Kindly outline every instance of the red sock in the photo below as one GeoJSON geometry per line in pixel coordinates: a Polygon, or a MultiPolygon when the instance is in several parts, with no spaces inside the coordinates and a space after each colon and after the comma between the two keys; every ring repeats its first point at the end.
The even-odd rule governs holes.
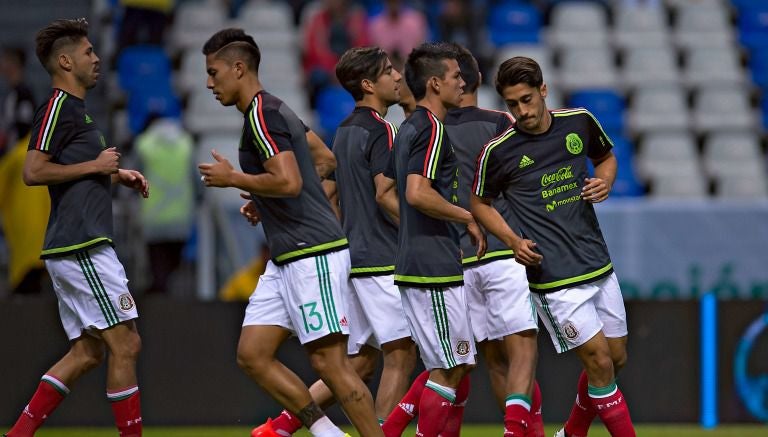
{"type": "Polygon", "coordinates": [[[419,415],[416,433],[416,437],[438,437],[445,427],[454,405],[456,394],[455,390],[427,381],[420,400],[419,407],[419,415]]]}
{"type": "Polygon", "coordinates": [[[463,420],[463,416],[470,389],[470,380],[469,375],[465,375],[462,379],[456,391],[456,396],[453,407],[448,418],[448,420],[442,432],[440,433],[441,437],[459,437],[463,420]]]}
{"type": "Polygon", "coordinates": [[[69,390],[63,383],[53,376],[47,374],[42,377],[37,389],[29,403],[24,410],[13,427],[6,435],[10,437],[32,437],[37,429],[41,426],[47,417],[54,411],[69,392],[69,390]]]}
{"type": "Polygon", "coordinates": [[[138,386],[132,386],[126,388],[115,390],[107,390],[107,397],[111,404],[116,426],[119,432],[120,437],[142,437],[142,423],[140,403],[140,396],[138,386]]]}
{"type": "Polygon", "coordinates": [[[534,380],[534,384],[531,401],[532,399],[529,423],[525,435],[527,437],[545,437],[543,418],[542,413],[542,394],[538,382],[534,380]]]}
{"type": "Polygon", "coordinates": [[[605,425],[612,437],[637,437],[631,420],[628,407],[623,395],[614,382],[607,387],[602,387],[598,388],[590,386],[589,389],[591,404],[605,425]]]}
{"type": "Polygon", "coordinates": [[[412,419],[418,414],[420,401],[425,384],[429,376],[429,371],[424,371],[418,375],[405,395],[389,415],[382,426],[382,429],[386,437],[400,437],[412,419]]]}
{"type": "Polygon", "coordinates": [[[529,426],[529,421],[531,414],[531,400],[526,394],[510,394],[506,399],[506,403],[504,419],[504,437],[524,437],[529,426]]]}
{"type": "Polygon", "coordinates": [[[577,389],[577,396],[569,417],[565,424],[564,428],[567,435],[571,437],[586,437],[591,424],[597,414],[594,409],[589,399],[588,388],[588,378],[586,372],[582,371],[579,378],[577,389]]]}
{"type": "Polygon", "coordinates": [[[271,423],[274,431],[280,434],[281,430],[289,435],[291,435],[301,429],[303,425],[301,421],[295,416],[286,410],[284,410],[274,419],[272,419],[271,423]]]}

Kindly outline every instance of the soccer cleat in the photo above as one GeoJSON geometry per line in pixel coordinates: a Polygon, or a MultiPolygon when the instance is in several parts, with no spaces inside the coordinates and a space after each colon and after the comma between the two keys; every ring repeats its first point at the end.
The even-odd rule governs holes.
{"type": "Polygon", "coordinates": [[[272,426],[272,419],[269,417],[265,423],[255,428],[251,432],[251,437],[282,437],[276,433],[272,426]]]}
{"type": "Polygon", "coordinates": [[[562,428],[554,434],[554,437],[567,437],[566,432],[565,434],[564,428],[562,428]]]}

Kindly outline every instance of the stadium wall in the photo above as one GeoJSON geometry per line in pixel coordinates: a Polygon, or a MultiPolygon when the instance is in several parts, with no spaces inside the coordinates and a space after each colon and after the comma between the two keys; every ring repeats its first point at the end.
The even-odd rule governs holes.
{"type": "MultiPolygon", "coordinates": [[[[139,369],[144,421],[153,425],[253,425],[280,411],[279,407],[239,370],[235,362],[236,347],[244,306],[240,304],[179,301],[164,297],[139,299],[140,318],[139,324],[144,343],[139,369]]],[[[634,420],[638,422],[697,422],[699,417],[699,362],[698,304],[694,301],[675,301],[665,302],[629,301],[627,305],[630,328],[629,363],[620,375],[619,383],[629,402],[634,420]]],[[[67,343],[61,329],[55,301],[49,298],[4,301],[0,307],[0,330],[4,333],[0,365],[0,425],[13,422],[34,390],[42,373],[65,351],[67,343]]],[[[764,301],[720,301],[719,396],[720,419],[725,422],[755,421],[755,416],[747,411],[735,388],[733,366],[737,345],[748,326],[766,311],[764,301]]],[[[556,357],[548,335],[539,335],[540,353],[538,376],[543,392],[545,422],[561,422],[567,417],[574,395],[579,366],[573,354],[556,357]]],[[[82,379],[59,409],[48,421],[51,425],[78,425],[111,426],[112,420],[104,389],[104,367],[82,379]]],[[[502,422],[493,403],[487,375],[481,368],[472,374],[472,390],[465,417],[468,422],[502,422]]],[[[747,358],[749,376],[754,381],[768,381],[768,335],[756,339],[747,358]]],[[[281,358],[310,383],[315,377],[296,341],[289,341],[281,352],[281,358]]],[[[768,385],[757,385],[756,394],[768,399],[768,385]]],[[[343,417],[336,408],[331,415],[343,423],[343,417]]]]}

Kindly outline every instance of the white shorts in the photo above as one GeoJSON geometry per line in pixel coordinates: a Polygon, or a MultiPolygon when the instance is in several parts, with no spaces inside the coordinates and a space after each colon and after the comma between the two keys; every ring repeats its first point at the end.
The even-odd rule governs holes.
{"type": "Polygon", "coordinates": [[[438,368],[449,369],[461,364],[474,364],[476,351],[463,286],[424,289],[400,286],[403,307],[410,327],[412,337],[418,346],[426,370],[438,368]]]}
{"type": "Polygon", "coordinates": [[[545,294],[533,293],[538,313],[550,334],[551,338],[556,350],[561,353],[582,345],[602,330],[604,335],[609,338],[619,338],[627,335],[626,314],[622,295],[616,275],[612,274],[594,282],[545,294]]]}
{"type": "Polygon", "coordinates": [[[410,337],[411,333],[405,315],[399,289],[394,283],[394,275],[375,276],[350,278],[350,297],[346,300],[350,334],[348,342],[348,354],[353,355],[359,353],[362,346],[366,344],[381,350],[381,345],[396,340],[410,337]]]}
{"type": "Polygon", "coordinates": [[[496,340],[515,333],[538,329],[538,320],[527,281],[525,267],[510,258],[498,260],[470,267],[464,270],[465,290],[469,307],[472,328],[475,340],[479,342],[486,340],[496,340]]]}
{"type": "Polygon", "coordinates": [[[348,323],[345,311],[345,296],[349,293],[346,289],[350,266],[349,251],[345,249],[338,251],[302,259],[277,267],[271,260],[267,264],[266,271],[260,278],[255,290],[249,299],[249,303],[246,309],[243,326],[256,325],[274,325],[284,327],[297,335],[301,343],[305,344],[334,333],[349,334],[348,323]]]}
{"type": "Polygon", "coordinates": [[[67,336],[71,340],[81,337],[85,331],[106,329],[121,323],[138,317],[136,305],[127,287],[128,281],[124,269],[112,247],[106,244],[92,249],[62,257],[46,259],[45,264],[51,278],[58,301],[60,317],[67,336]]]}

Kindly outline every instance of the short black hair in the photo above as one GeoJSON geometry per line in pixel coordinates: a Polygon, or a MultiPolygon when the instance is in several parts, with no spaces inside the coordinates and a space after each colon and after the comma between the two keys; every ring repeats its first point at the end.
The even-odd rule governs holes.
{"type": "Polygon", "coordinates": [[[429,78],[434,77],[438,77],[443,78],[447,70],[444,60],[457,59],[457,54],[454,48],[451,44],[441,42],[439,43],[424,43],[412,50],[407,59],[405,67],[405,76],[407,84],[417,101],[422,99],[426,94],[426,83],[429,78]]]}
{"type": "Polygon", "coordinates": [[[355,101],[359,101],[363,99],[364,95],[361,85],[362,80],[367,79],[375,82],[384,71],[388,57],[386,53],[378,47],[356,47],[348,50],[344,53],[336,65],[335,70],[336,76],[343,88],[351,94],[355,101]]]}
{"type": "Polygon", "coordinates": [[[478,88],[480,84],[480,72],[478,62],[471,52],[466,48],[458,44],[454,43],[454,49],[457,53],[457,58],[456,58],[460,68],[462,77],[465,82],[464,92],[468,93],[474,93],[478,88]]]}
{"type": "Polygon", "coordinates": [[[77,43],[83,38],[88,37],[88,21],[84,18],[77,19],[60,19],[52,22],[37,32],[36,37],[36,55],[43,66],[51,75],[56,71],[51,61],[52,56],[57,53],[63,47],[77,43]]]}
{"type": "Polygon", "coordinates": [[[217,32],[207,40],[202,49],[202,53],[207,56],[216,52],[216,58],[222,58],[233,59],[238,57],[243,59],[253,72],[258,73],[261,57],[260,49],[252,37],[240,28],[227,28],[217,32]]]}
{"type": "Polygon", "coordinates": [[[500,66],[495,81],[495,86],[498,94],[502,95],[504,88],[522,83],[535,88],[539,88],[543,83],[543,75],[539,64],[534,60],[530,58],[521,56],[511,58],[505,61],[500,66]]]}

